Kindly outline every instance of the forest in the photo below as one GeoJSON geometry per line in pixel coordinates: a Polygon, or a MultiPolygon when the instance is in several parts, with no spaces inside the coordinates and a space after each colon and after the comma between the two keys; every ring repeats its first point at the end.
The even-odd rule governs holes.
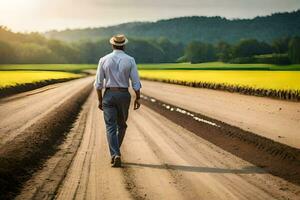
{"type": "MultiPolygon", "coordinates": [[[[31,33],[27,34],[21,33],[15,33],[4,27],[0,27],[0,63],[12,64],[15,63],[97,63],[101,57],[110,52],[112,48],[108,41],[110,38],[103,39],[96,41],[81,41],[70,43],[53,39],[48,39],[44,36],[38,33],[31,33]]],[[[146,40],[129,38],[130,44],[126,50],[128,54],[135,57],[138,63],[174,62],[179,57],[183,55],[184,46],[179,43],[171,43],[169,40],[162,38],[154,40],[146,40]]]]}
{"type": "Polygon", "coordinates": [[[219,16],[213,17],[195,16],[174,18],[172,19],[160,20],[156,22],[135,22],[106,27],[89,28],[81,29],[69,29],[62,31],[50,31],[44,34],[49,38],[67,41],[90,40],[96,41],[100,39],[104,39],[118,33],[123,33],[130,37],[145,39],[154,39],[162,37],[166,37],[171,41],[187,44],[195,40],[202,41],[200,42],[216,44],[221,41],[224,41],[228,43],[237,43],[242,39],[246,39],[250,38],[270,43],[277,38],[300,35],[300,10],[292,12],[277,13],[267,16],[259,16],[252,19],[227,19],[219,16]]]}
{"type": "Polygon", "coordinates": [[[184,62],[199,63],[215,61],[219,61],[231,63],[261,63],[281,65],[296,64],[300,63],[300,37],[294,36],[296,37],[287,37],[274,39],[270,44],[265,42],[259,41],[255,39],[244,39],[233,45],[222,41],[215,45],[196,41],[189,43],[186,47],[184,56],[176,60],[179,62],[184,62]]]}

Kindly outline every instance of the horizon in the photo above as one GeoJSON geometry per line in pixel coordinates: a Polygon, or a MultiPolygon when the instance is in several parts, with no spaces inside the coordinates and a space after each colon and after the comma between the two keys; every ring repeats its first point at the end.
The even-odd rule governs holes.
{"type": "Polygon", "coordinates": [[[269,16],[276,13],[294,12],[300,9],[300,1],[294,0],[287,0],[283,2],[280,0],[262,0],[264,1],[255,0],[250,3],[246,0],[242,0],[237,3],[233,0],[229,0],[221,2],[204,0],[189,0],[185,1],[177,0],[167,0],[163,2],[156,0],[152,1],[140,0],[124,0],[122,2],[111,2],[108,0],[88,0],[84,2],[77,0],[54,0],[50,1],[46,0],[12,0],[0,2],[0,25],[6,27],[15,32],[38,32],[42,33],[50,31],[61,31],[71,29],[77,29],[94,28],[114,26],[126,23],[141,22],[154,22],[162,20],[166,20],[175,18],[196,16],[211,17],[218,17],[225,18],[229,20],[242,19],[251,19],[258,17],[269,16]],[[268,7],[261,6],[264,4],[269,5],[268,7]]]}

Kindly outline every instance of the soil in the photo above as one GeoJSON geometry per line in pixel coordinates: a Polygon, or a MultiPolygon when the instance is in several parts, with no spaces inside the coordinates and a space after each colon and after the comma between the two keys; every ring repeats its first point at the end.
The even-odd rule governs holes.
{"type": "MultiPolygon", "coordinates": [[[[6,194],[5,198],[29,199],[185,199],[296,199],[300,196],[299,175],[299,170],[294,164],[298,164],[299,158],[297,149],[270,140],[239,128],[201,114],[195,109],[187,109],[179,105],[175,106],[150,98],[143,100],[143,104],[139,110],[134,111],[131,106],[129,115],[127,132],[121,150],[123,163],[122,168],[111,168],[103,115],[97,107],[96,91],[90,93],[92,78],[75,80],[72,84],[64,83],[56,87],[13,96],[7,99],[0,100],[0,118],[5,120],[0,122],[1,131],[7,133],[2,138],[2,144],[0,148],[0,155],[8,161],[0,167],[9,166],[13,169],[5,167],[8,173],[2,173],[2,181],[9,181],[4,185],[19,189],[19,183],[23,183],[19,195],[15,197],[17,190],[10,188],[3,190],[6,194]],[[278,169],[285,171],[276,175],[278,169]],[[73,98],[66,98],[69,94],[73,98]],[[291,177],[293,171],[295,178],[291,177]]],[[[173,90],[174,98],[178,97],[177,93],[173,90]]]]}
{"type": "Polygon", "coordinates": [[[296,184],[300,185],[300,149],[294,148],[278,142],[273,141],[267,138],[261,137],[261,136],[224,123],[192,111],[186,110],[181,108],[156,99],[155,100],[151,97],[143,96],[143,104],[144,104],[158,113],[168,118],[168,119],[194,133],[204,139],[211,142],[221,148],[260,167],[274,175],[279,176],[296,184]]]}
{"type": "Polygon", "coordinates": [[[300,136],[299,132],[300,128],[300,102],[292,102],[272,99],[264,97],[249,96],[240,94],[201,88],[195,88],[177,85],[143,80],[142,83],[142,92],[146,95],[153,97],[188,110],[194,111],[226,123],[233,126],[238,127],[246,131],[249,131],[261,136],[268,138],[277,142],[285,144],[295,148],[300,148],[300,136]]]}
{"type": "MultiPolygon", "coordinates": [[[[123,168],[111,168],[104,123],[102,112],[97,109],[96,93],[91,94],[92,102],[83,109],[88,110],[81,143],[76,153],[73,160],[64,177],[63,181],[55,185],[56,191],[49,190],[45,187],[34,195],[39,198],[42,193],[43,199],[174,199],[296,199],[300,193],[300,186],[273,175],[264,168],[255,165],[219,147],[177,124],[168,118],[159,114],[146,106],[142,106],[140,110],[133,111],[131,107],[128,123],[128,128],[122,148],[122,154],[123,168]]],[[[208,128],[201,128],[203,132],[213,132],[213,126],[208,128]]],[[[46,180],[47,176],[38,178],[38,180],[46,180]]],[[[40,170],[45,174],[46,167],[40,170]]],[[[23,189],[23,195],[29,190],[23,189]]],[[[233,138],[228,138],[227,142],[233,138]]]]}

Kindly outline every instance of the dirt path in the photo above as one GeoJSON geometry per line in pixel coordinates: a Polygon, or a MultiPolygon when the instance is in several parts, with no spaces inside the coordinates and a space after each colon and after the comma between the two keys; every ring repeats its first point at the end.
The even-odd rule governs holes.
{"type": "MultiPolygon", "coordinates": [[[[91,109],[87,118],[86,126],[82,142],[80,146],[62,186],[58,192],[57,199],[118,199],[118,197],[122,195],[122,199],[128,199],[130,196],[122,182],[122,175],[121,171],[112,169],[109,164],[110,160],[108,153],[108,149],[104,132],[103,120],[100,116],[100,113],[97,108],[97,101],[93,101],[91,105],[94,109],[91,109]]],[[[94,99],[96,99],[95,92],[94,94],[94,99]]]]}
{"type": "Polygon", "coordinates": [[[7,98],[1,99],[0,102],[0,147],[6,143],[12,140],[26,129],[32,125],[40,119],[46,116],[53,110],[59,106],[88,85],[92,83],[93,77],[88,77],[63,83],[55,84],[51,85],[35,90],[23,93],[7,98]]]}
{"type": "Polygon", "coordinates": [[[142,81],[143,88],[142,92],[145,94],[169,103],[193,111],[241,128],[293,147],[300,148],[300,136],[299,132],[300,128],[300,102],[291,102],[278,100],[274,100],[269,98],[257,97],[207,89],[194,88],[170,84],[147,81],[142,81]]]}
{"type": "Polygon", "coordinates": [[[300,193],[300,187],[268,174],[261,169],[248,163],[191,133],[151,110],[145,107],[137,111],[131,111],[128,124],[129,128],[122,148],[124,168],[116,169],[110,167],[102,113],[96,110],[96,100],[91,104],[82,141],[64,180],[56,193],[56,199],[296,199],[300,193]]]}
{"type": "MultiPolygon", "coordinates": [[[[280,178],[276,177],[207,141],[174,123],[150,109],[144,106],[138,111],[131,111],[128,123],[129,127],[122,149],[123,168],[119,169],[111,168],[102,113],[97,108],[96,94],[94,90],[82,109],[73,128],[55,154],[50,158],[43,165],[24,186],[20,194],[16,199],[146,199],[297,199],[300,194],[300,186],[288,182],[280,178]]],[[[92,82],[92,78],[86,78],[64,83],[52,85],[36,90],[0,100],[0,140],[3,147],[15,141],[22,131],[34,124],[56,108],[67,102],[69,97],[92,82]]],[[[267,99],[220,92],[221,97],[216,96],[219,91],[203,90],[204,94],[195,93],[195,101],[190,104],[192,88],[168,85],[156,85],[161,91],[154,90],[152,83],[144,82],[144,92],[152,96],[159,95],[159,99],[184,106],[191,105],[190,109],[199,112],[207,107],[212,112],[209,116],[217,113],[235,117],[231,121],[247,120],[241,116],[236,115],[236,109],[240,108],[242,113],[250,108],[250,116],[262,114],[269,120],[266,104],[261,104],[260,99],[269,105],[273,109],[280,105],[283,112],[283,121],[289,119],[293,126],[298,127],[294,122],[298,120],[297,109],[299,104],[277,101],[267,99]],[[251,110],[255,102],[259,109],[251,110]],[[236,103],[233,107],[227,98],[236,103]],[[204,107],[205,97],[208,103],[204,107]],[[240,105],[248,106],[246,110],[240,105]],[[173,98],[166,97],[173,94],[173,98]],[[222,103],[225,108],[220,109],[222,103]],[[248,101],[245,97],[252,99],[248,101]]],[[[280,115],[276,112],[274,126],[280,123],[280,115]]]]}

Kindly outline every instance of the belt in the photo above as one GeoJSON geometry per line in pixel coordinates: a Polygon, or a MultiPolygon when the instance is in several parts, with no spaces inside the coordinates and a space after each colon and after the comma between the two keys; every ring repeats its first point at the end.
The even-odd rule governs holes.
{"type": "Polygon", "coordinates": [[[124,91],[122,92],[127,91],[128,91],[128,88],[116,87],[110,87],[106,88],[106,90],[115,91],[124,91]]]}

